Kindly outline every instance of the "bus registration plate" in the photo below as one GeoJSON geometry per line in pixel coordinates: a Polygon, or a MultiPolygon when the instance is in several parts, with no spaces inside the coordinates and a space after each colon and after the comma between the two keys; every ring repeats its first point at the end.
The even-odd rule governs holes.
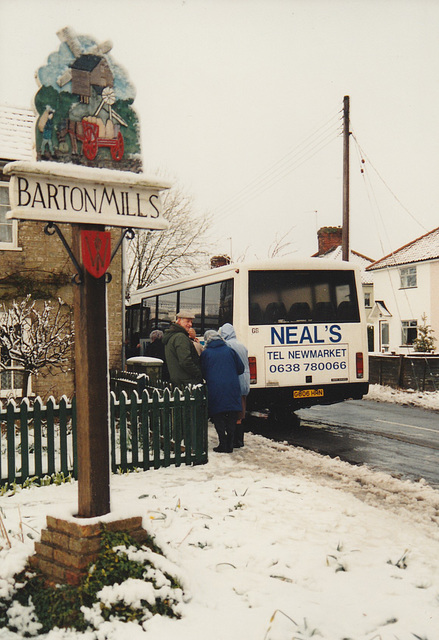
{"type": "Polygon", "coordinates": [[[306,389],[302,390],[294,390],[293,393],[293,398],[298,399],[302,398],[315,397],[323,397],[324,395],[324,389],[306,389]]]}

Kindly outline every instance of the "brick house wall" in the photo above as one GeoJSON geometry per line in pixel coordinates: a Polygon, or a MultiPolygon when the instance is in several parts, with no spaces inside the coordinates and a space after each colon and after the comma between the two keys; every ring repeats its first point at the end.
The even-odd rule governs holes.
{"type": "MultiPolygon", "coordinates": [[[[75,269],[66,251],[57,235],[48,236],[44,232],[44,223],[31,221],[23,221],[18,223],[18,251],[0,250],[0,300],[7,306],[14,299],[20,300],[30,293],[33,298],[56,302],[59,297],[71,310],[73,319],[73,289],[76,285],[72,283],[71,278],[75,273],[75,269]]],[[[107,286],[107,312],[109,368],[122,369],[122,347],[123,343],[122,330],[123,305],[122,292],[122,253],[120,248],[109,269],[113,279],[107,286]]],[[[70,371],[64,374],[58,369],[53,370],[53,375],[32,377],[32,392],[44,399],[51,395],[58,399],[64,394],[70,397],[74,394],[74,355],[72,352],[70,362],[70,371]]],[[[71,247],[71,225],[66,224],[59,227],[71,247]]],[[[116,243],[120,235],[120,230],[112,230],[112,245],[116,243]]]]}

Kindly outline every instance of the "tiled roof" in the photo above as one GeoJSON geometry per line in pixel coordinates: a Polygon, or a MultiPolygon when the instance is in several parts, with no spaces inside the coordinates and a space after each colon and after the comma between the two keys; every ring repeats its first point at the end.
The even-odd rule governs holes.
{"type": "Polygon", "coordinates": [[[34,160],[33,153],[34,130],[36,117],[33,110],[0,105],[0,159],[7,160],[34,160]]]}
{"type": "MultiPolygon", "coordinates": [[[[362,284],[372,284],[373,280],[372,274],[366,273],[366,268],[375,262],[371,259],[355,251],[350,250],[350,254],[349,258],[352,263],[360,266],[361,270],[361,280],[362,284]]],[[[329,250],[325,253],[319,256],[316,255],[315,257],[319,257],[327,259],[337,260],[341,261],[342,257],[343,251],[341,246],[337,246],[329,250]]]]}
{"type": "Polygon", "coordinates": [[[439,227],[405,245],[399,249],[375,262],[368,267],[368,271],[377,270],[382,268],[395,266],[430,260],[439,259],[439,227]]]}

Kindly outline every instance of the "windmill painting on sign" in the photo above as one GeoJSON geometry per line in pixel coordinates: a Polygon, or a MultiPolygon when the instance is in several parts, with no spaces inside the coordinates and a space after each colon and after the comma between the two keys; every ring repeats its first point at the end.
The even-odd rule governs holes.
{"type": "Polygon", "coordinates": [[[125,72],[110,56],[112,45],[109,41],[98,43],[88,36],[77,36],[69,26],[57,33],[61,41],[59,50],[48,57],[47,64],[38,70],[38,79],[41,86],[35,97],[35,104],[38,115],[36,130],[37,159],[78,164],[91,167],[111,167],[117,169],[138,172],[142,170],[140,152],[138,116],[131,106],[136,92],[125,72]]]}

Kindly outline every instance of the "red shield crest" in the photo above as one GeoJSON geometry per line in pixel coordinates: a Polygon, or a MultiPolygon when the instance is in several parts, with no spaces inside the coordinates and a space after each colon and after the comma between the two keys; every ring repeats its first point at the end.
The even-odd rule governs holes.
{"type": "Polygon", "coordinates": [[[107,231],[81,230],[81,239],[82,257],[83,263],[86,269],[93,277],[98,278],[105,274],[109,266],[111,259],[111,233],[107,231]]]}

